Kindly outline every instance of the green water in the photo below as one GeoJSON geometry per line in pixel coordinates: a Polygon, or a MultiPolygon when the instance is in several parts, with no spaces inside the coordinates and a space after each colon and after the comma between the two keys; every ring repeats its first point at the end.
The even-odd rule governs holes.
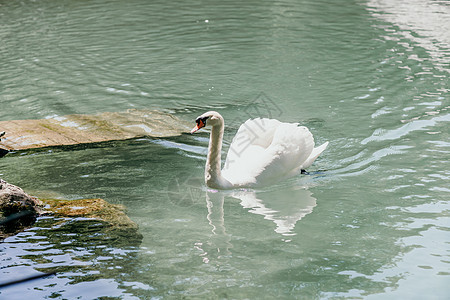
{"type": "Polygon", "coordinates": [[[112,236],[79,219],[57,220],[42,216],[35,226],[0,243],[0,282],[56,270],[57,276],[0,289],[0,299],[288,299],[446,299],[450,297],[449,153],[450,39],[445,24],[450,24],[449,1],[343,1],[186,1],[180,4],[164,1],[42,1],[0,1],[0,120],[33,119],[72,114],[135,109],[158,109],[189,121],[211,108],[220,112],[226,120],[225,151],[239,125],[250,117],[270,117],[289,122],[298,122],[309,127],[318,144],[329,140],[329,147],[311,168],[310,173],[264,189],[218,192],[207,190],[202,180],[208,137],[206,133],[167,139],[142,139],[63,151],[12,154],[0,159],[0,177],[35,194],[49,194],[71,199],[98,197],[127,207],[130,218],[139,225],[142,241],[126,236],[112,236]]]}

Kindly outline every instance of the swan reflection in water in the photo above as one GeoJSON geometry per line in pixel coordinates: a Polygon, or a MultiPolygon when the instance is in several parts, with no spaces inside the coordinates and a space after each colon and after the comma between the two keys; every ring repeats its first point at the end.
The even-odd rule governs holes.
{"type": "MultiPolygon", "coordinates": [[[[225,256],[231,255],[231,250],[233,246],[231,242],[231,234],[227,233],[225,218],[226,220],[226,212],[224,212],[224,201],[230,201],[230,197],[239,200],[242,207],[251,213],[263,216],[265,220],[272,221],[275,225],[274,231],[284,237],[297,235],[294,231],[295,226],[302,218],[311,213],[316,205],[316,200],[308,189],[296,187],[286,189],[271,191],[259,191],[247,190],[227,191],[207,190],[205,195],[207,211],[206,217],[212,229],[212,234],[207,244],[210,254],[205,249],[205,245],[201,243],[196,243],[196,248],[202,252],[203,262],[208,263],[212,257],[219,259],[225,256]]],[[[290,240],[283,239],[285,242],[290,240]]]]}
{"type": "Polygon", "coordinates": [[[261,192],[238,191],[233,193],[232,197],[242,200],[240,204],[250,212],[255,214],[262,215],[266,219],[274,222],[276,226],[274,231],[285,236],[290,236],[295,235],[294,228],[297,222],[307,215],[311,213],[316,204],[316,200],[308,189],[296,189],[296,190],[261,192]]]}

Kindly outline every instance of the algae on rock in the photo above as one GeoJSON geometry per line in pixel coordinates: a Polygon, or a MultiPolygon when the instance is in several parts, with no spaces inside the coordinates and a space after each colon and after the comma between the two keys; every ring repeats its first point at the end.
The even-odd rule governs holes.
{"type": "Polygon", "coordinates": [[[100,198],[94,199],[65,200],[53,199],[46,199],[42,201],[46,204],[46,214],[53,214],[62,217],[80,217],[93,219],[104,222],[107,227],[111,229],[117,229],[122,230],[126,229],[137,230],[138,226],[125,214],[125,207],[121,205],[111,204],[100,198]]]}

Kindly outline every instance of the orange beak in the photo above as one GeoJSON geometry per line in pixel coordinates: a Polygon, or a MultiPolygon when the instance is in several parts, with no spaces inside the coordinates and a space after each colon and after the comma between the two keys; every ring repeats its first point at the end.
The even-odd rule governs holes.
{"type": "Polygon", "coordinates": [[[205,123],[201,120],[199,120],[196,126],[192,129],[190,133],[192,134],[204,127],[205,127],[205,123]]]}

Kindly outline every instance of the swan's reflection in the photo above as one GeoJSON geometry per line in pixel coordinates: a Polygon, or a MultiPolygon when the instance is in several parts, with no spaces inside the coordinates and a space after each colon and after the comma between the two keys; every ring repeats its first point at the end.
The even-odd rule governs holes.
{"type": "Polygon", "coordinates": [[[205,245],[196,245],[198,249],[202,251],[203,260],[208,263],[212,257],[220,258],[231,254],[231,250],[233,246],[231,243],[231,235],[227,232],[225,222],[225,215],[223,206],[225,198],[232,197],[241,201],[240,204],[251,213],[262,215],[267,220],[273,221],[276,226],[274,231],[284,236],[290,236],[295,235],[294,229],[298,221],[307,215],[311,213],[316,204],[316,199],[312,197],[312,193],[306,188],[293,187],[287,189],[271,191],[264,191],[242,190],[232,192],[211,190],[206,191],[206,195],[207,219],[212,229],[212,234],[208,242],[209,251],[204,250],[205,245]]]}
{"type": "Polygon", "coordinates": [[[211,242],[217,249],[218,256],[231,254],[232,243],[230,243],[231,237],[226,231],[224,215],[224,210],[223,206],[225,197],[225,193],[218,191],[206,191],[206,202],[208,211],[207,218],[212,228],[212,233],[211,242]]]}
{"type": "Polygon", "coordinates": [[[226,232],[224,213],[224,209],[223,207],[225,196],[224,192],[218,191],[210,191],[208,190],[205,195],[206,205],[208,212],[206,217],[212,229],[212,234],[206,244],[200,242],[195,244],[195,248],[202,252],[200,255],[205,263],[209,263],[213,259],[220,259],[231,254],[230,250],[233,246],[231,243],[231,235],[226,232]]]}
{"type": "Polygon", "coordinates": [[[294,230],[296,223],[311,212],[316,205],[316,200],[310,191],[304,188],[300,188],[298,189],[290,189],[265,192],[245,191],[237,191],[233,193],[232,197],[236,198],[241,200],[241,205],[252,213],[256,214],[263,215],[265,219],[273,221],[276,225],[276,227],[274,231],[285,236],[295,235],[294,230]]]}

